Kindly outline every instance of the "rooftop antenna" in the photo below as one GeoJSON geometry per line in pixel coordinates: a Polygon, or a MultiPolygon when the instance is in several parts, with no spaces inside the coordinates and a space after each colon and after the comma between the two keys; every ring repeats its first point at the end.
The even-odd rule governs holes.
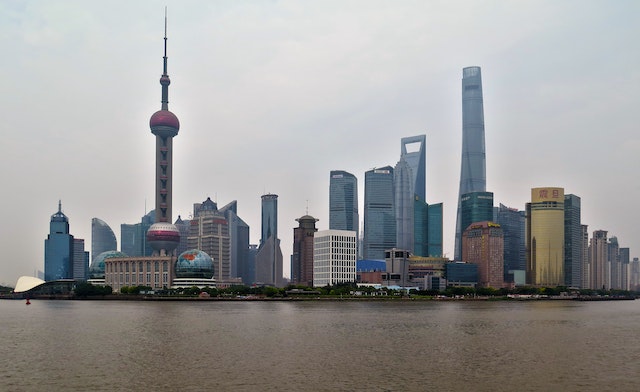
{"type": "Polygon", "coordinates": [[[307,198],[306,203],[306,215],[309,215],[308,208],[309,204],[308,206],[309,203],[307,202],[309,202],[307,198]]]}
{"type": "Polygon", "coordinates": [[[163,68],[163,74],[161,79],[162,89],[162,110],[168,110],[168,86],[170,82],[167,72],[167,61],[168,63],[167,56],[167,8],[165,5],[165,14],[164,45],[163,68]],[[164,79],[164,83],[162,82],[164,79]]]}

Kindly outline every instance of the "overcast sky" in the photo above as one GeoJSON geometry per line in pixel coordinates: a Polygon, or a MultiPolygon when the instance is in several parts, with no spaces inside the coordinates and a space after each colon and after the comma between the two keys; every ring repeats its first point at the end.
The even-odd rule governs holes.
{"type": "Polygon", "coordinates": [[[220,207],[237,199],[239,216],[251,226],[251,243],[259,243],[261,194],[279,194],[279,232],[287,277],[295,219],[307,213],[318,218],[317,228],[328,229],[329,171],[346,170],[358,176],[361,220],[365,170],[398,162],[401,137],[427,134],[427,202],[444,204],[444,251],[452,258],[461,151],[461,87],[462,67],[482,66],[487,162],[487,190],[494,192],[494,201],[523,210],[533,186],[558,186],[582,198],[582,220],[593,230],[606,230],[639,257],[640,141],[638,114],[640,99],[640,2],[634,1],[191,1],[0,1],[0,111],[2,118],[0,153],[3,221],[0,237],[0,284],[14,285],[18,277],[44,269],[44,241],[60,198],[74,237],[84,238],[90,251],[92,216],[105,220],[114,230],[120,247],[120,223],[136,223],[154,205],[154,138],[148,127],[149,116],[160,108],[164,17],[164,6],[168,5],[169,107],[181,121],[180,133],[174,140],[174,219],[191,215],[193,203],[211,197],[220,207]]]}

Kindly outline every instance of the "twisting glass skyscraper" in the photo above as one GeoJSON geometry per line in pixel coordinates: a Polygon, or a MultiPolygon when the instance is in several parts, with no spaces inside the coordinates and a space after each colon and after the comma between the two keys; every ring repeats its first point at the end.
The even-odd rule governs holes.
{"type": "Polygon", "coordinates": [[[461,236],[463,229],[461,219],[461,199],[463,195],[472,192],[486,192],[485,139],[481,70],[479,66],[463,68],[462,91],[462,122],[463,126],[461,168],[455,239],[455,260],[461,260],[461,236]]]}

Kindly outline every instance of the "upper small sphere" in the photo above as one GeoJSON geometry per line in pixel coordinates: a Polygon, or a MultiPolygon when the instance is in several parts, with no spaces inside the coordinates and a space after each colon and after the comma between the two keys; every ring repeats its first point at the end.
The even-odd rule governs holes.
{"type": "Polygon", "coordinates": [[[156,112],[151,116],[149,124],[151,129],[154,134],[162,136],[168,136],[172,137],[178,134],[180,126],[178,118],[171,112],[167,110],[161,110],[156,112]]]}
{"type": "Polygon", "coordinates": [[[167,85],[167,87],[170,83],[170,78],[166,75],[162,75],[160,79],[160,84],[163,85],[167,85]]]}

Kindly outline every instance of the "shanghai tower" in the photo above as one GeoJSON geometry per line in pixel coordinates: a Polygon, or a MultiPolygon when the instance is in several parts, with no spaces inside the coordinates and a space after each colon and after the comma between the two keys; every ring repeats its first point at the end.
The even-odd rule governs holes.
{"type": "Polygon", "coordinates": [[[484,127],[483,100],[481,74],[481,67],[474,66],[464,68],[462,82],[462,148],[460,181],[455,238],[455,260],[461,260],[461,246],[462,232],[467,228],[461,227],[461,200],[463,195],[472,192],[486,192],[486,184],[485,144],[484,127]]]}

